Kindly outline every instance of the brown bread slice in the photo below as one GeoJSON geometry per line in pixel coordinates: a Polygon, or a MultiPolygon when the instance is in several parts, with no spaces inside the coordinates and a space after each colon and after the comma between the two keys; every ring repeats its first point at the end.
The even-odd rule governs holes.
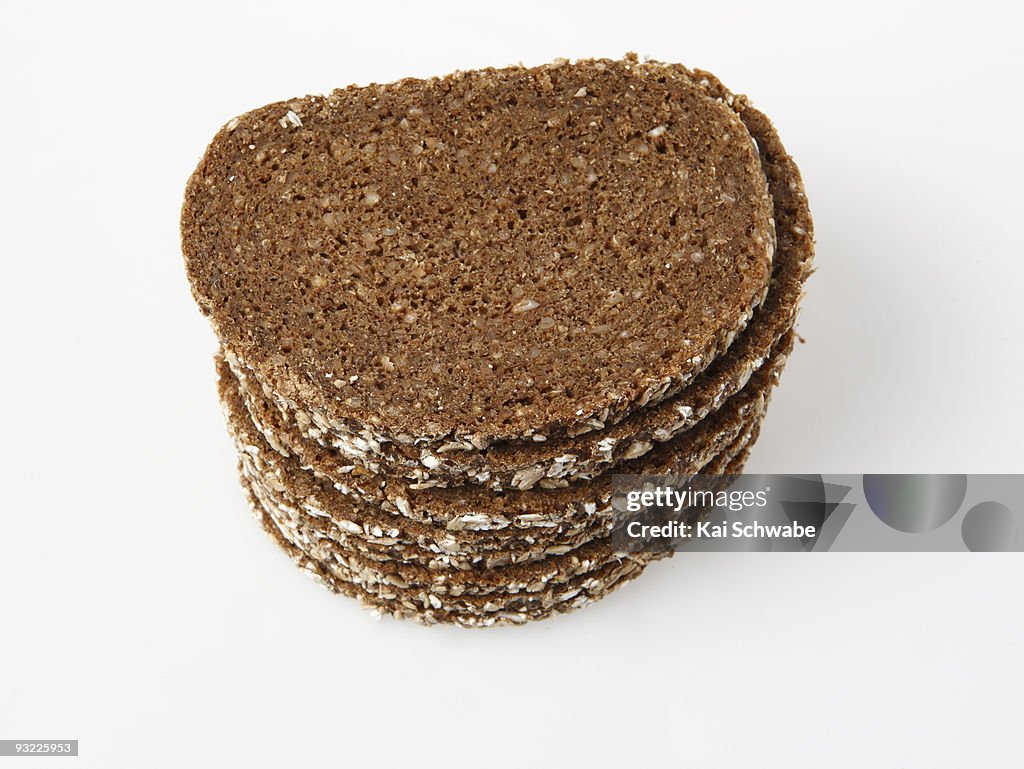
{"type": "Polygon", "coordinates": [[[813,240],[811,219],[798,169],[782,147],[768,119],[748,105],[744,97],[731,94],[703,72],[702,79],[709,91],[733,106],[757,140],[774,205],[774,217],[781,231],[769,291],[748,326],[731,347],[689,386],[675,396],[635,412],[622,421],[605,429],[580,428],[585,434],[535,441],[501,441],[478,450],[470,446],[409,446],[399,443],[374,444],[371,430],[360,434],[338,435],[324,425],[311,423],[310,414],[281,398],[265,383],[259,382],[252,371],[233,361],[236,372],[255,383],[266,399],[277,407],[286,422],[294,423],[306,438],[344,454],[343,464],[357,464],[376,472],[405,476],[425,484],[448,485],[463,482],[479,482],[494,488],[528,488],[537,482],[550,486],[560,480],[588,476],[629,456],[636,456],[688,429],[744,385],[751,373],[768,357],[774,344],[794,324],[805,281],[813,268],[813,240]]]}
{"type": "Polygon", "coordinates": [[[711,363],[745,325],[767,289],[775,241],[772,207],[756,148],[737,113],[683,68],[632,59],[460,73],[440,79],[347,89],[261,108],[231,121],[215,138],[188,185],[182,219],[183,247],[194,294],[224,343],[280,395],[315,412],[325,423],[401,443],[466,441],[475,446],[537,434],[553,439],[590,422],[615,423],[634,410],[675,393],[711,363]]]}

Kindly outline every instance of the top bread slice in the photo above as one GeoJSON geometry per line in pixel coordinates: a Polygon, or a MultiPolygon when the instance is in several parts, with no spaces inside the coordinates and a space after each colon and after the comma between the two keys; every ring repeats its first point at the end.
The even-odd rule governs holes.
{"type": "Polygon", "coordinates": [[[588,423],[610,424],[681,390],[731,344],[766,293],[776,241],[771,201],[755,144],[735,111],[685,67],[626,59],[459,73],[433,80],[406,80],[272,104],[230,121],[216,136],[188,184],[182,216],[183,249],[194,296],[225,346],[271,388],[332,426],[370,430],[381,439],[411,444],[459,440],[483,447],[496,440],[559,438],[588,423]]]}

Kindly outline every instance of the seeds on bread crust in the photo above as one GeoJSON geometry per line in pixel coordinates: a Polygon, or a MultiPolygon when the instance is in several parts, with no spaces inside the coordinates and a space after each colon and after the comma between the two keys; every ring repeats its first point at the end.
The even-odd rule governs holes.
{"type": "MultiPolygon", "coordinates": [[[[372,483],[335,484],[299,467],[293,457],[279,455],[248,416],[229,371],[222,366],[220,389],[228,425],[238,445],[243,474],[253,488],[288,509],[330,523],[345,542],[365,542],[384,560],[427,561],[468,567],[479,562],[492,566],[509,557],[515,562],[548,553],[552,547],[577,546],[605,533],[611,516],[609,476],[574,485],[572,490],[520,492],[508,500],[477,489],[472,498],[456,497],[441,489],[388,498],[375,491],[372,483]]],[[[752,391],[737,395],[727,418],[713,419],[693,436],[692,447],[665,456],[659,465],[629,468],[635,472],[658,474],[665,472],[696,473],[720,456],[727,454],[759,424],[769,392],[776,379],[766,374],[751,384],[752,391]]],[[[772,361],[773,370],[781,369],[781,359],[772,361]]]]}
{"type": "MultiPolygon", "coordinates": [[[[260,438],[277,454],[291,485],[310,489],[324,482],[344,496],[382,508],[387,513],[401,515],[447,528],[454,519],[481,514],[496,522],[507,522],[509,526],[522,527],[521,515],[541,515],[553,522],[600,513],[611,494],[611,476],[605,473],[554,488],[510,489],[499,495],[481,486],[445,487],[422,486],[400,478],[380,476],[357,467],[339,466],[327,451],[303,439],[296,431],[250,408],[229,368],[222,361],[219,366],[221,396],[231,424],[248,436],[244,442],[260,446],[260,438]]],[[[764,399],[776,383],[794,341],[791,333],[769,362],[755,373],[743,391],[730,398],[716,413],[703,420],[691,432],[659,446],[644,456],[618,464],[615,471],[650,475],[677,472],[693,472],[732,441],[749,417],[764,408],[764,399]]]]}

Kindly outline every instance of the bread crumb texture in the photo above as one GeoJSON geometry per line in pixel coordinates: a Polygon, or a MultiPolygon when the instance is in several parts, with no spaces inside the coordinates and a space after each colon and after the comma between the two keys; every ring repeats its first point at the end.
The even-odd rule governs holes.
{"type": "Polygon", "coordinates": [[[412,440],[554,438],[596,419],[608,424],[682,389],[735,339],[767,292],[776,241],[773,208],[757,147],[739,116],[743,103],[682,66],[623,59],[457,73],[441,78],[356,87],[269,105],[233,119],[217,134],[188,185],[182,216],[183,249],[194,295],[225,345],[277,391],[342,425],[372,426],[383,439],[412,440]]]}

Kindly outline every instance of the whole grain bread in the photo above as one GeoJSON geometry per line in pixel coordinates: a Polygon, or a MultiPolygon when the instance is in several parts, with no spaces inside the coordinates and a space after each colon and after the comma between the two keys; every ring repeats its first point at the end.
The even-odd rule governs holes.
{"type": "Polygon", "coordinates": [[[394,616],[472,626],[523,622],[586,605],[638,575],[659,554],[618,552],[609,538],[611,473],[739,472],[759,432],[767,403],[793,345],[797,306],[814,257],[811,223],[800,175],[766,117],[705,72],[628,57],[623,61],[592,61],[459,73],[443,78],[345,90],[267,106],[230,121],[216,137],[189,183],[182,218],[183,249],[194,296],[221,339],[220,390],[251,508],[271,536],[317,581],[394,616]]]}
{"type": "Polygon", "coordinates": [[[465,441],[477,447],[502,439],[557,438],[596,420],[609,425],[678,391],[710,364],[744,327],[767,290],[775,244],[772,204],[755,144],[736,111],[685,68],[630,59],[460,73],[427,81],[409,80],[272,104],[234,119],[218,133],[188,185],[182,217],[183,248],[194,295],[225,345],[280,395],[313,411],[328,425],[373,432],[383,440],[401,443],[465,441]]]}
{"type": "Polygon", "coordinates": [[[560,480],[593,475],[599,468],[611,466],[625,457],[635,457],[691,427],[742,386],[769,355],[774,344],[794,325],[804,284],[813,267],[813,239],[811,219],[799,171],[782,146],[770,122],[741,96],[732,95],[707,73],[700,73],[702,85],[718,98],[732,105],[755,137],[768,181],[779,239],[768,293],[742,335],[685,390],[652,406],[638,410],[619,423],[606,427],[600,422],[578,426],[569,437],[495,442],[480,450],[468,443],[450,442],[440,447],[375,441],[373,431],[339,432],[278,394],[227,351],[227,355],[237,373],[258,384],[267,400],[279,409],[285,421],[294,423],[304,436],[345,455],[349,462],[391,475],[403,475],[420,483],[447,485],[463,482],[483,483],[493,488],[528,488],[535,483],[550,485],[560,480]]]}

